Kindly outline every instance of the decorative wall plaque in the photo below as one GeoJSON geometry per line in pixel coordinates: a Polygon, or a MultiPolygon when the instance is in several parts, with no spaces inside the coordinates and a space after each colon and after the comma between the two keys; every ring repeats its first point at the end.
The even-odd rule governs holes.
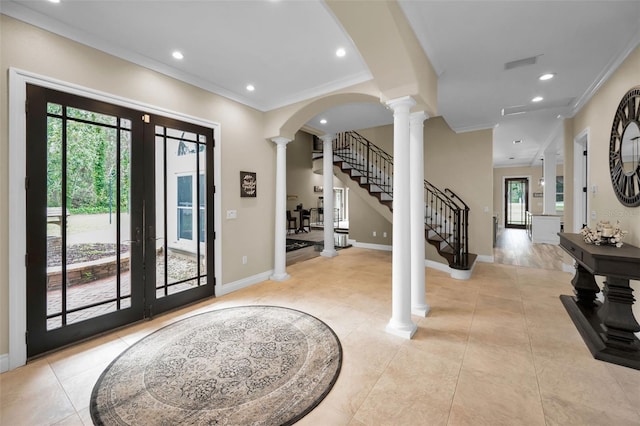
{"type": "Polygon", "coordinates": [[[257,176],[255,172],[240,171],[240,197],[257,197],[257,176]]]}

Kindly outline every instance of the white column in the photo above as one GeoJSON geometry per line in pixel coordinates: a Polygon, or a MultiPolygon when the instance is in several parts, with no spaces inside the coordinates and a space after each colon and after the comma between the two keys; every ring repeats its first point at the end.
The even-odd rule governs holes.
{"type": "Polygon", "coordinates": [[[411,263],[410,252],[411,248],[410,235],[410,200],[409,183],[410,179],[409,158],[409,115],[410,109],[416,102],[410,97],[402,97],[386,103],[394,112],[394,161],[393,184],[393,232],[392,273],[392,316],[385,330],[391,334],[410,339],[418,328],[411,320],[411,286],[410,275],[411,263]]]}
{"type": "Polygon", "coordinates": [[[424,111],[410,114],[410,209],[411,271],[411,314],[426,317],[431,307],[426,303],[425,290],[425,211],[424,188],[424,120],[429,117],[424,111]]]}
{"type": "Polygon", "coordinates": [[[276,178],[275,221],[275,256],[273,273],[269,279],[276,281],[282,281],[286,280],[290,277],[286,271],[286,173],[286,145],[292,140],[282,137],[272,138],[272,140],[276,145],[276,178]]]}
{"type": "Polygon", "coordinates": [[[335,249],[334,236],[334,224],[333,220],[334,216],[333,178],[333,157],[332,142],[335,135],[330,134],[322,136],[323,144],[323,200],[324,216],[323,220],[324,224],[324,248],[320,255],[327,257],[334,257],[338,255],[335,249]]]}
{"type": "Polygon", "coordinates": [[[546,148],[543,154],[543,174],[544,178],[543,203],[543,214],[556,215],[556,178],[557,156],[555,144],[553,143],[548,147],[546,148]]]}

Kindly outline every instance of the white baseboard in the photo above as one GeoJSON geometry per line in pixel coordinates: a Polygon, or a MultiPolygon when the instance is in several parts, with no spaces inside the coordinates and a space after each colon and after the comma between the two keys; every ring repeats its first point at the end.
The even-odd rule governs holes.
{"type": "Polygon", "coordinates": [[[270,279],[270,277],[273,273],[273,270],[269,270],[261,273],[232,282],[224,284],[220,286],[216,286],[216,296],[222,296],[230,293],[270,279]]]}
{"type": "Polygon", "coordinates": [[[442,272],[448,273],[452,278],[460,280],[467,280],[471,278],[474,269],[477,262],[474,262],[472,268],[468,270],[464,270],[454,269],[445,264],[431,260],[425,258],[425,266],[434,269],[438,270],[442,272]]]}
{"type": "Polygon", "coordinates": [[[9,354],[1,354],[0,357],[0,373],[3,373],[9,370],[9,354]]]}
{"type": "Polygon", "coordinates": [[[494,257],[493,255],[489,256],[490,255],[478,255],[477,260],[478,262],[487,263],[493,263],[495,262],[494,257]]]}
{"type": "Polygon", "coordinates": [[[442,263],[427,259],[425,259],[425,267],[427,267],[438,270],[440,271],[449,273],[451,269],[448,265],[442,263]]]}
{"type": "Polygon", "coordinates": [[[348,243],[355,247],[360,248],[371,249],[375,250],[388,251],[392,251],[392,246],[390,245],[386,245],[367,243],[360,243],[355,240],[348,240],[348,243]]]}
{"type": "Polygon", "coordinates": [[[562,263],[562,271],[564,272],[575,273],[575,269],[574,265],[570,265],[568,264],[562,263]]]}

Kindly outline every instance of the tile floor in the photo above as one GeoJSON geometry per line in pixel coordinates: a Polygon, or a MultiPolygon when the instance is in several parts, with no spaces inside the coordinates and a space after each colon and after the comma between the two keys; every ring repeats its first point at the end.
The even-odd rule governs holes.
{"type": "Polygon", "coordinates": [[[111,360],[132,344],[162,326],[201,311],[246,304],[271,304],[299,309],[321,318],[335,330],[343,345],[343,367],[335,386],[322,403],[298,424],[307,425],[640,425],[640,371],[605,363],[593,359],[558,299],[559,294],[571,294],[570,273],[499,264],[478,264],[471,280],[457,281],[440,272],[427,269],[427,300],[432,309],[426,318],[412,317],[419,327],[413,340],[405,340],[385,333],[384,328],[390,317],[391,253],[351,248],[332,259],[319,257],[287,267],[292,279],[279,283],[269,281],[141,323],[55,353],[0,376],[0,425],[90,425],[89,400],[94,383],[111,360]]]}

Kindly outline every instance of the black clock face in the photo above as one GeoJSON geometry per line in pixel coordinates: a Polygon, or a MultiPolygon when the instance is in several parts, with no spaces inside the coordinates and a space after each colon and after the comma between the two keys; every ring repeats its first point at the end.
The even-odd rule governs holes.
{"type": "Polygon", "coordinates": [[[633,207],[640,205],[640,87],[634,87],[622,99],[617,109],[613,122],[611,133],[609,155],[609,161],[611,180],[616,195],[622,204],[633,207]]]}

